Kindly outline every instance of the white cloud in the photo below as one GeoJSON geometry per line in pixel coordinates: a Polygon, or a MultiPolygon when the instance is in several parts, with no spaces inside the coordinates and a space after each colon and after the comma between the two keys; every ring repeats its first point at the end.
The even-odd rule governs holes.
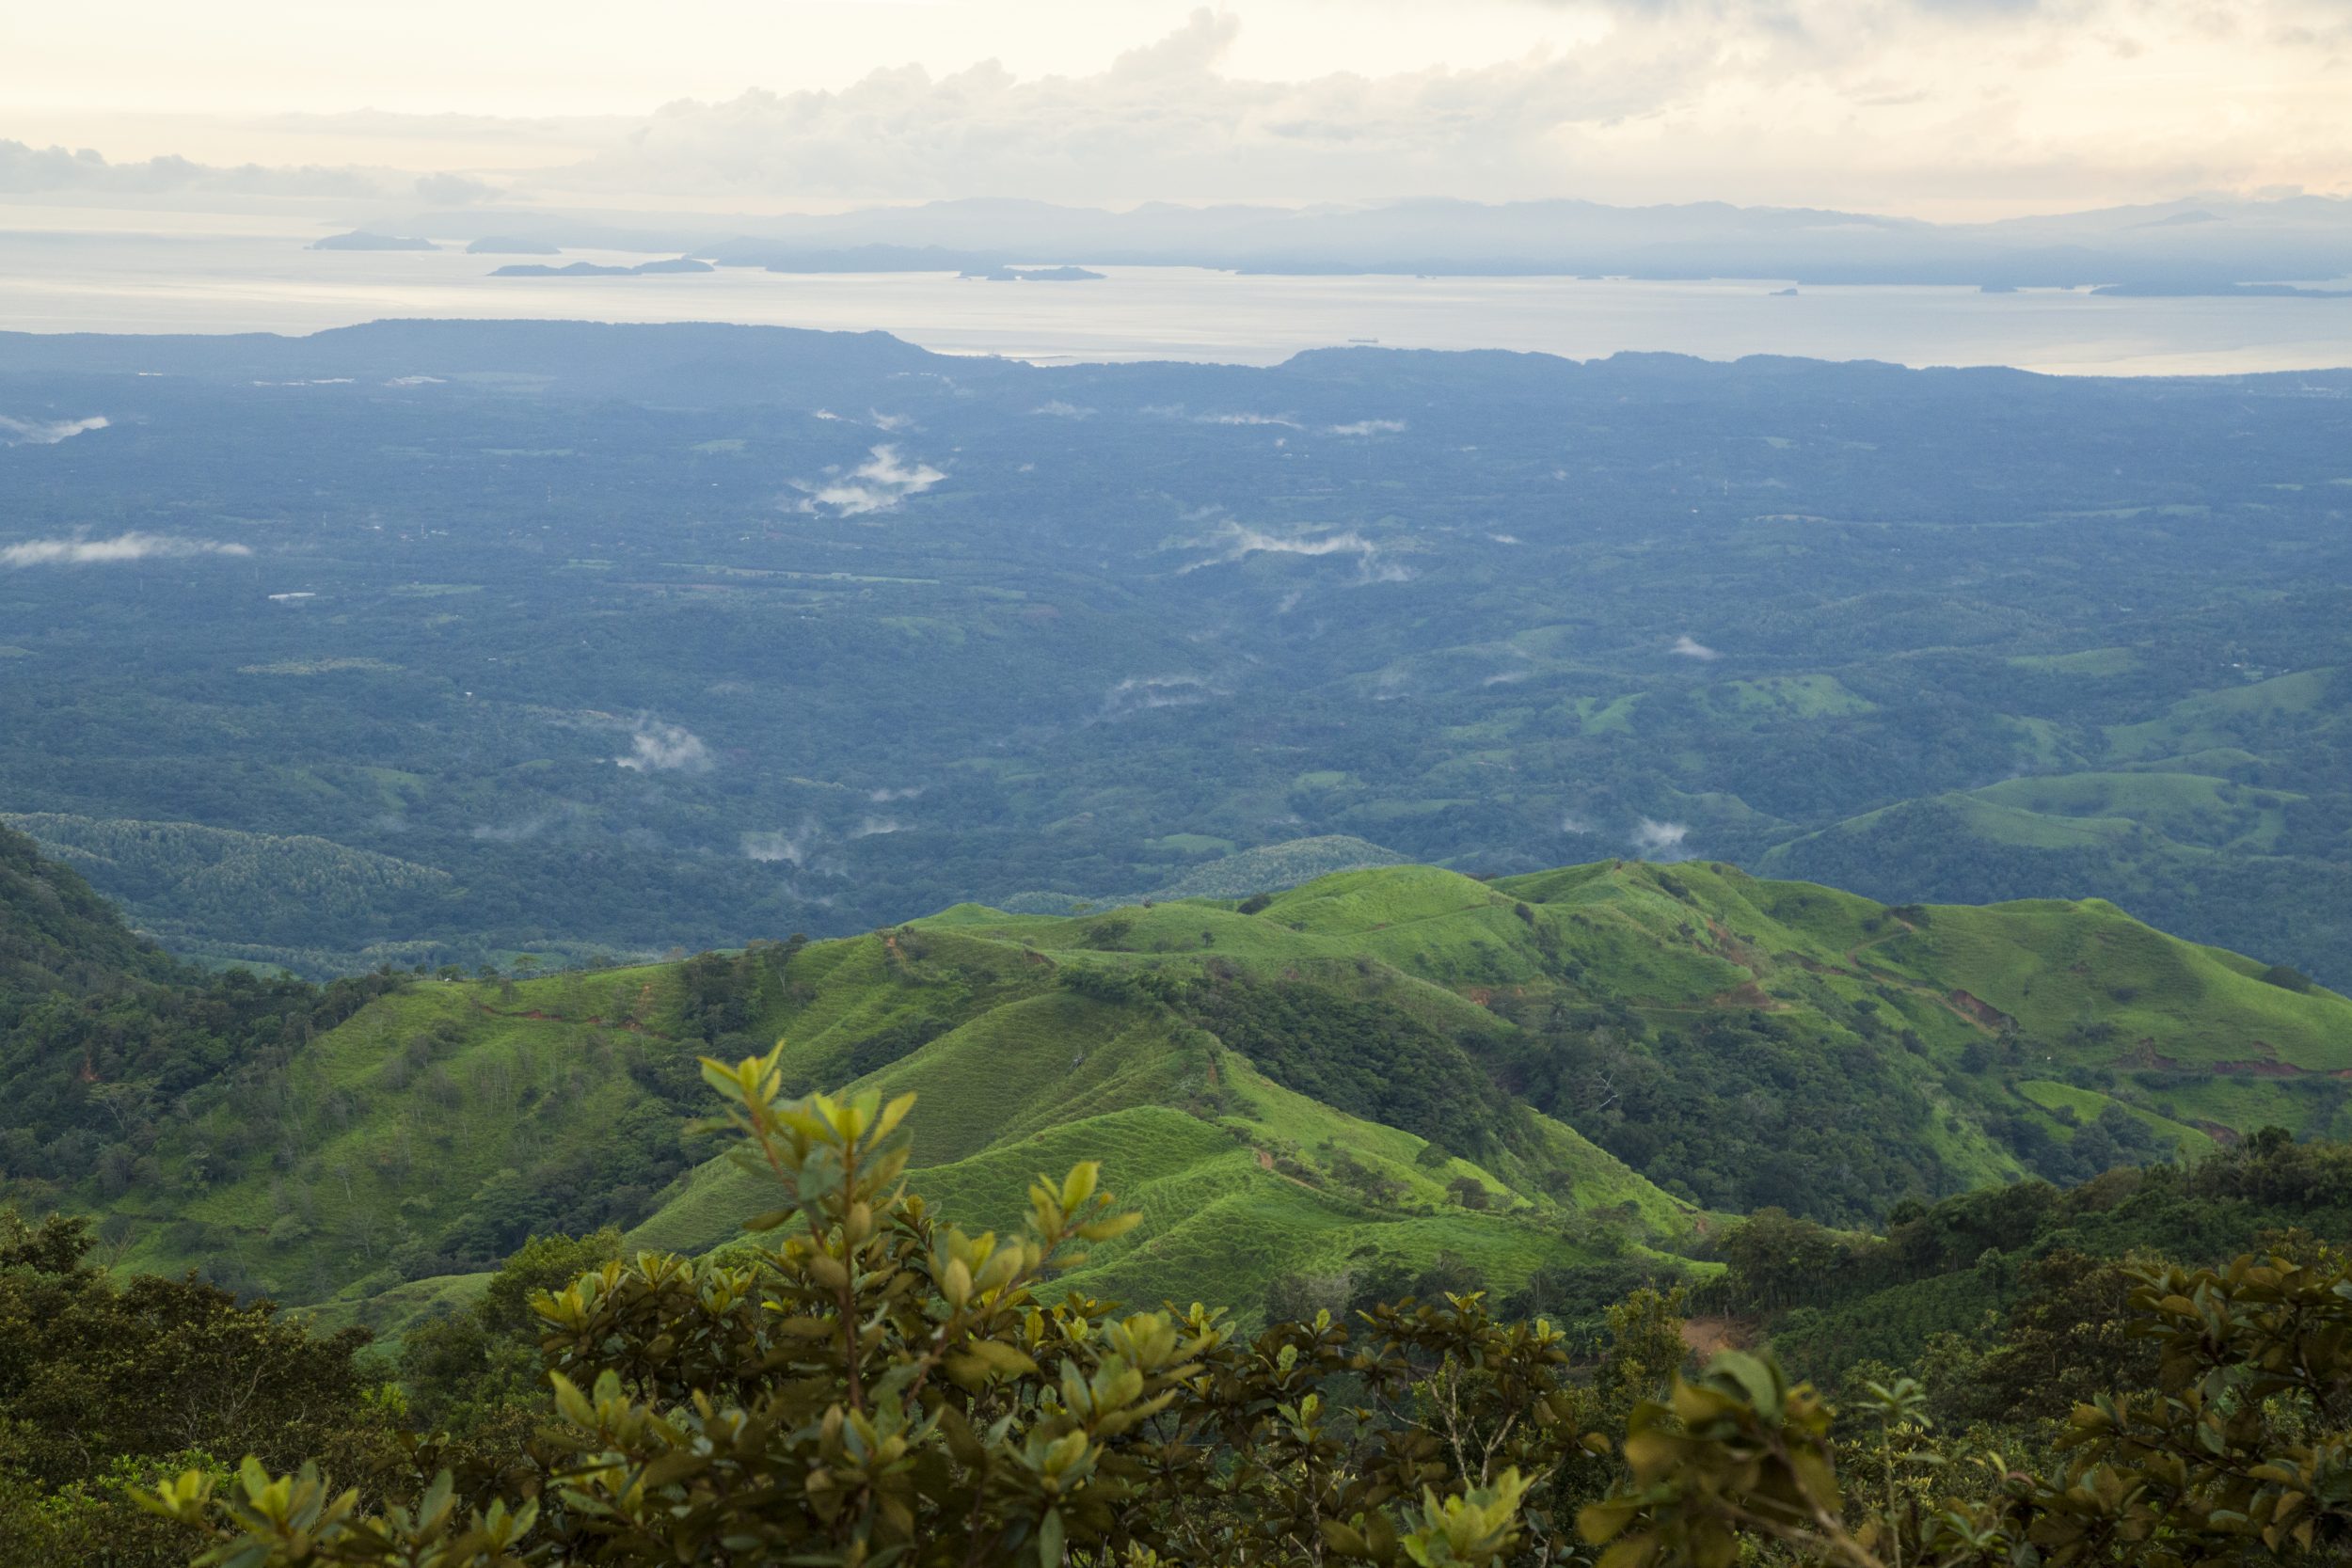
{"type": "Polygon", "coordinates": [[[253,553],[247,546],[130,531],[111,538],[35,539],[0,547],[0,565],[14,567],[110,563],[165,558],[215,555],[241,557],[253,553]]]}
{"type": "Polygon", "coordinates": [[[1328,56],[1292,8],[1262,0],[1250,25],[1283,29],[1287,50],[1252,47],[1236,14],[1200,9],[1170,33],[1091,73],[1021,75],[993,59],[940,74],[917,65],[878,70],[846,87],[674,102],[572,171],[544,171],[585,189],[797,200],[955,198],[976,193],[1120,205],[1141,199],[1349,201],[1431,191],[1486,200],[1576,195],[1602,200],[1682,201],[1730,197],[1774,205],[1892,206],[1915,213],[1924,198],[2026,207],[2169,198],[2189,190],[2299,184],[2342,189],[2352,98],[2340,89],[2351,33],[2341,0],[1655,0],[1526,6],[1526,26],[1468,32],[1444,55],[1470,63],[1368,73],[1302,74],[1328,56]]]}
{"type": "Polygon", "coordinates": [[[906,831],[909,825],[897,819],[877,816],[866,816],[850,835],[852,839],[889,834],[906,831]]]}
{"type": "Polygon", "coordinates": [[[1669,650],[1670,654],[1704,661],[1718,659],[1721,656],[1717,650],[1699,642],[1688,634],[1678,635],[1669,650]]]}
{"type": "Polygon", "coordinates": [[[747,859],[763,863],[784,863],[797,867],[803,865],[818,841],[817,831],[812,823],[803,822],[800,828],[789,832],[780,830],[743,832],[739,838],[740,851],[747,859]]]}
{"type": "Polygon", "coordinates": [[[1357,558],[1360,582],[1391,582],[1406,580],[1413,575],[1409,568],[1384,556],[1381,546],[1352,530],[1313,536],[1281,536],[1228,519],[1210,536],[1189,542],[1196,546],[1216,548],[1219,553],[1210,560],[1193,562],[1180,570],[1186,573],[1206,566],[1235,562],[1254,553],[1290,554],[1310,557],[1349,555],[1357,558]]]}
{"type": "Polygon", "coordinates": [[[670,771],[703,772],[716,764],[706,743],[682,726],[648,719],[638,721],[631,736],[631,752],[627,755],[613,759],[617,767],[633,771],[670,771]]]}
{"type": "Polygon", "coordinates": [[[869,790],[866,797],[869,801],[880,803],[919,798],[925,791],[925,786],[880,787],[869,790]]]}
{"type": "Polygon", "coordinates": [[[1104,703],[1104,717],[1115,717],[1133,712],[1176,706],[1194,705],[1226,694],[1225,690],[1201,677],[1188,675],[1128,677],[1110,687],[1104,703]]]}
{"type": "Polygon", "coordinates": [[[483,202],[501,194],[499,187],[470,176],[453,173],[433,173],[417,178],[414,186],[417,196],[427,203],[441,207],[462,207],[483,202]]]}
{"type": "Polygon", "coordinates": [[[414,193],[414,181],[387,171],[344,167],[242,166],[231,167],[211,166],[168,153],[140,162],[115,163],[92,149],[38,148],[18,141],[0,139],[0,196],[101,194],[129,202],[194,195],[236,198],[391,198],[414,193]]]}
{"type": "Polygon", "coordinates": [[[1212,425],[1233,426],[1274,426],[1297,430],[1305,428],[1297,420],[1286,415],[1269,415],[1248,412],[1204,414],[1193,417],[1193,422],[1212,425]]]}
{"type": "Polygon", "coordinates": [[[114,164],[94,152],[0,142],[0,193],[99,193],[121,205],[215,194],[263,202],[465,202],[487,192],[466,169],[500,169],[516,201],[573,207],[757,214],[977,195],[1123,205],[1144,200],[1351,202],[1431,191],[1492,201],[1547,198],[2019,213],[2291,185],[2344,191],[2352,98],[2343,90],[2352,18],[2343,0],[1479,0],[1438,8],[1394,0],[1249,0],[1243,12],[1199,10],[1158,40],[1114,54],[1172,20],[1168,8],[1055,0],[973,5],[836,4],[812,27],[799,7],[735,8],[724,50],[641,8],[510,5],[399,29],[203,26],[199,8],[155,8],[137,49],[110,36],[108,8],[26,6],[0,62],[0,98],[112,146],[185,135],[189,154],[114,164]],[[322,82],[385,108],[317,113],[322,82]],[[168,101],[169,110],[111,112],[88,104],[168,101]],[[727,98],[748,70],[771,86],[727,98]]]}
{"type": "Polygon", "coordinates": [[[108,427],[111,421],[103,415],[71,420],[23,420],[0,415],[0,446],[25,445],[56,445],[75,436],[108,427]]]}
{"type": "Polygon", "coordinates": [[[868,461],[844,477],[795,485],[805,493],[797,509],[808,513],[827,506],[842,516],[860,515],[895,509],[907,498],[928,490],[946,477],[943,471],[919,461],[911,464],[901,461],[896,446],[882,445],[870,448],[868,461]]]}
{"type": "Polygon", "coordinates": [[[1688,858],[1689,853],[1683,847],[1690,832],[1686,824],[1645,817],[1640,819],[1634,831],[1633,840],[1645,857],[1664,861],[1674,861],[1688,858]]]}
{"type": "Polygon", "coordinates": [[[1406,421],[1400,420],[1371,419],[1327,427],[1327,434],[1344,436],[1366,436],[1377,434],[1401,434],[1407,428],[1406,421]]]}
{"type": "Polygon", "coordinates": [[[1073,404],[1056,398],[1032,410],[1035,415],[1078,420],[1089,418],[1095,413],[1094,409],[1073,404]]]}
{"type": "Polygon", "coordinates": [[[1575,835],[1590,835],[1597,831],[1592,823],[1575,815],[1571,814],[1563,816],[1559,830],[1563,834],[1575,835]]]}

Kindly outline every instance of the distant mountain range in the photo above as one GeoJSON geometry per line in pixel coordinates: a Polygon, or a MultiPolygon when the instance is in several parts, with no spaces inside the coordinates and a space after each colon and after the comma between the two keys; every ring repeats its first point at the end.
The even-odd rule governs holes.
{"type": "Polygon", "coordinates": [[[1996,288],[2115,286],[2188,293],[2241,284],[2318,281],[2352,276],[2352,200],[2302,196],[2276,200],[2204,198],[1973,224],[1945,224],[1823,209],[1756,208],[1715,202],[1629,208],[1573,199],[1493,204],[1427,198],[1359,207],[1181,206],[1152,202],[1123,213],[1023,200],[967,199],[818,215],[648,217],[488,209],[380,216],[387,230],[471,232],[501,240],[691,255],[724,264],[804,272],[897,270],[989,271],[1025,262],[1202,266],[1275,273],[1516,274],[1791,279],[1803,283],[1947,284],[1996,288]]]}

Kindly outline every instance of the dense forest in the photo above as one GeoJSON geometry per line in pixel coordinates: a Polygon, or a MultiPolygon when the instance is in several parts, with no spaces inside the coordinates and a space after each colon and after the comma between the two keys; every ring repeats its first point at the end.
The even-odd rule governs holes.
{"type": "Polygon", "coordinates": [[[1787,361],[1323,351],[1271,369],[1165,365],[1058,367],[935,356],[883,337],[724,328],[389,323],[304,339],[10,339],[0,357],[0,411],[110,421],[53,444],[0,446],[0,810],[180,953],[331,974],[543,955],[576,961],[868,929],[968,898],[1041,910],[1162,893],[1248,848],[1344,834],[1365,853],[1501,875],[1618,853],[1726,860],[1900,901],[2104,896],[2161,927],[2351,985],[2352,800],[2344,777],[2348,389],[2344,374],[2115,381],[1787,361]]]}
{"type": "Polygon", "coordinates": [[[81,1221],[0,1222],[0,1562],[236,1560],[260,1565],[817,1561],[1548,1564],[1609,1543],[1610,1563],[2226,1563],[2338,1561],[2352,1524],[2342,1486],[2352,1285],[2335,1235],[2352,1216],[2352,1148],[2264,1133],[2196,1167],[2120,1168],[2065,1192],[2035,1182],[1903,1212],[1882,1237],[1840,1235],[1767,1211],[1723,1232],[1702,1284],[1668,1276],[1558,1323],[1528,1294],[1497,1304],[1475,1275],[1416,1280],[1430,1295],[1323,1307],[1253,1330],[1217,1307],[1131,1309],[1057,1286],[1088,1250],[1136,1227],[1089,1162],[1032,1184],[1018,1232],[973,1236],[905,1194],[907,1099],[790,1097],[775,1053],[706,1070],[778,1207],[742,1245],[699,1259],[619,1253],[616,1234],[536,1237],[486,1279],[470,1307],[425,1318],[388,1357],[358,1329],[328,1337],[194,1281],[106,1278],[81,1221]]]}

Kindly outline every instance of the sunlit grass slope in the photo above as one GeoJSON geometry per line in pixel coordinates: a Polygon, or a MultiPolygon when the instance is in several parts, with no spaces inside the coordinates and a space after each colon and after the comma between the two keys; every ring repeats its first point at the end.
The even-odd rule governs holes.
{"type": "MultiPolygon", "coordinates": [[[[693,1024],[683,967],[661,965],[511,982],[419,981],[299,1048],[263,1103],[215,1118],[194,1144],[167,1150],[167,1181],[109,1202],[109,1232],[124,1265],[167,1270],[228,1262],[249,1286],[386,1322],[464,1296],[473,1282],[416,1270],[470,1226],[545,1197],[532,1182],[628,1180],[630,1145],[668,1138],[696,1102],[692,1058],[781,1044],[780,1065],[795,1085],[914,1094],[913,1184],[968,1224],[1012,1224],[1030,1179],[1090,1158],[1146,1223],[1090,1259],[1076,1283],[1121,1299],[1200,1298],[1254,1310],[1276,1276],[1461,1256],[1506,1290],[1534,1269],[1625,1248],[1686,1246],[1711,1219],[1524,1101],[1470,1150],[1285,1087],[1187,1008],[1202,984],[1332,998],[1445,1048],[1463,1073],[1527,1071],[1530,1021],[1555,1007],[1602,1007],[1663,1039],[1712,1018],[1769,1018],[1825,1053],[1879,1041],[1934,1109],[1912,1133],[1963,1181],[2001,1181],[2022,1168],[1991,1127],[2022,1116],[2066,1143],[2111,1104],[2188,1157],[2265,1122],[2320,1131],[2342,1108],[2336,1075],[2352,1072],[2352,1003],[2247,958],[2172,940],[2100,901],[1893,909],[1820,885],[1761,879],[1722,864],[1608,862],[1488,882],[1422,865],[1349,871],[1250,900],[1184,900],[1057,918],[965,906],[863,937],[775,951],[743,1002],[746,1021],[715,1048],[693,1024]]],[[[622,1207],[632,1244],[693,1251],[726,1244],[771,1194],[706,1144],[622,1207]]]]}

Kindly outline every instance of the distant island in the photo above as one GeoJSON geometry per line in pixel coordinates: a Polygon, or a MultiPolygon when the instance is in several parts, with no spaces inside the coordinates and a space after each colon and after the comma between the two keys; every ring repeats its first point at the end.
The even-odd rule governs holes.
{"type": "Polygon", "coordinates": [[[2328,300],[2352,300],[2352,289],[2317,289],[2280,283],[2134,282],[2098,286],[2090,291],[2092,295],[2156,299],[2218,297],[2263,298],[2296,298],[2328,300]]]}
{"type": "Polygon", "coordinates": [[[1106,275],[1078,266],[1034,267],[1019,268],[1000,265],[992,267],[964,269],[958,276],[962,279],[995,281],[1031,281],[1058,282],[1104,280],[1106,275]]]}
{"type": "Polygon", "coordinates": [[[417,237],[389,236],[364,230],[356,230],[347,233],[326,237],[314,242],[306,248],[321,251],[432,251],[441,248],[431,241],[417,237]]]}
{"type": "Polygon", "coordinates": [[[475,240],[467,245],[465,253],[474,255],[557,255],[562,252],[559,246],[547,241],[514,237],[485,236],[475,240]]]}
{"type": "Polygon", "coordinates": [[[514,263],[493,269],[491,277],[620,277],[709,273],[717,270],[711,263],[695,259],[682,257],[625,266],[577,261],[559,266],[537,263],[514,263]]]}

